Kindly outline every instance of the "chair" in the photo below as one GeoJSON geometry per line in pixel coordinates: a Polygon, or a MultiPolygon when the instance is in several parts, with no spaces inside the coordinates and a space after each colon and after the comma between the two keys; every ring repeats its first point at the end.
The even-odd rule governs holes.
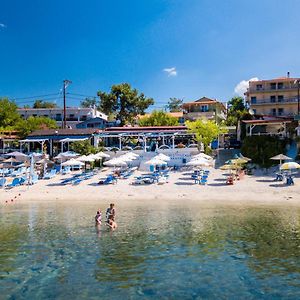
{"type": "Polygon", "coordinates": [[[6,181],[6,179],[5,178],[1,178],[0,181],[0,187],[5,187],[6,181]]]}
{"type": "Polygon", "coordinates": [[[45,174],[43,178],[44,179],[49,179],[53,178],[56,174],[56,170],[54,169],[53,168],[50,172],[45,174]]]}

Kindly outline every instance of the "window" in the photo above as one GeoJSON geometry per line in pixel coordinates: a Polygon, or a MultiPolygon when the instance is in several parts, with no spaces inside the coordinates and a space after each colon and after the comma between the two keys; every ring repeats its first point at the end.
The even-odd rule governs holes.
{"type": "Polygon", "coordinates": [[[80,117],[81,122],[82,121],[86,121],[87,120],[87,116],[85,115],[84,115],[80,117]]]}
{"type": "Polygon", "coordinates": [[[208,112],[208,105],[202,105],[201,108],[201,112],[208,112]]]}
{"type": "Polygon", "coordinates": [[[281,82],[280,81],[277,85],[278,90],[279,89],[283,89],[283,83],[281,82]]]}
{"type": "Polygon", "coordinates": [[[282,108],[278,108],[278,115],[281,116],[284,114],[284,109],[282,108]]]}
{"type": "Polygon", "coordinates": [[[271,89],[274,90],[276,89],[276,83],[271,83],[270,86],[271,89]]]}
{"type": "Polygon", "coordinates": [[[274,108],[272,109],[271,110],[271,115],[276,116],[276,109],[274,108]]]}
{"type": "Polygon", "coordinates": [[[42,115],[45,117],[50,117],[46,114],[42,115]]]}
{"type": "Polygon", "coordinates": [[[262,84],[257,84],[256,86],[256,90],[258,90],[258,91],[263,89],[262,84]]]}
{"type": "Polygon", "coordinates": [[[255,104],[257,99],[256,100],[256,96],[252,96],[254,97],[251,97],[251,104],[255,104]]]}
{"type": "Polygon", "coordinates": [[[271,103],[275,103],[276,101],[276,96],[270,96],[270,99],[271,103]]]}
{"type": "Polygon", "coordinates": [[[278,102],[283,102],[284,100],[284,96],[282,95],[278,95],[278,102]]]}
{"type": "Polygon", "coordinates": [[[60,114],[56,114],[55,120],[57,121],[61,121],[62,119],[62,115],[60,114]]]}

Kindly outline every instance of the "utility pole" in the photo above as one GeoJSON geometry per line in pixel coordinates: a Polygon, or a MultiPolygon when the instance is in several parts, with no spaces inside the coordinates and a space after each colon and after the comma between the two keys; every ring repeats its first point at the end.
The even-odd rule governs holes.
{"type": "Polygon", "coordinates": [[[64,113],[63,124],[62,128],[66,128],[66,89],[68,85],[72,83],[72,81],[68,80],[64,80],[63,83],[63,97],[64,113]]]}

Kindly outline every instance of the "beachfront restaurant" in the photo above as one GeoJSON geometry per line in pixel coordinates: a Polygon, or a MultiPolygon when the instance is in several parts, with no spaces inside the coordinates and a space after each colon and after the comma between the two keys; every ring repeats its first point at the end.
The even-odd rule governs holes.
{"type": "Polygon", "coordinates": [[[43,152],[48,154],[51,156],[55,156],[61,152],[69,151],[72,143],[78,141],[82,141],[89,140],[92,145],[97,146],[99,141],[94,136],[99,132],[93,128],[85,128],[83,129],[55,129],[39,130],[35,131],[28,135],[26,139],[19,141],[20,145],[20,152],[26,152],[24,153],[35,152],[43,152]]]}
{"type": "Polygon", "coordinates": [[[40,152],[44,151],[52,156],[54,156],[61,152],[68,151],[72,142],[78,141],[89,140],[94,147],[103,146],[107,151],[134,150],[141,150],[144,152],[153,152],[157,150],[187,148],[198,148],[193,134],[187,132],[186,126],[158,126],[156,127],[113,127],[102,130],[92,128],[78,129],[59,129],[39,130],[32,133],[25,139],[20,141],[20,151],[25,152],[35,151],[40,152]]]}
{"type": "Polygon", "coordinates": [[[187,132],[186,126],[157,126],[153,127],[109,127],[95,135],[102,143],[107,150],[115,149],[116,150],[142,150],[145,152],[153,152],[157,150],[164,149],[187,148],[197,148],[196,142],[193,134],[187,132]]]}

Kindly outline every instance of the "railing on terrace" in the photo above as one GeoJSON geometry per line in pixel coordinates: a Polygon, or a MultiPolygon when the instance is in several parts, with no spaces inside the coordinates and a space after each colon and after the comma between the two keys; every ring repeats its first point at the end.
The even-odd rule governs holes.
{"type": "Polygon", "coordinates": [[[274,91],[276,92],[292,90],[296,90],[297,89],[297,85],[293,86],[289,86],[291,87],[285,86],[281,88],[277,88],[265,87],[257,89],[258,88],[250,88],[246,91],[250,93],[261,92],[274,92],[274,91]]]}
{"type": "Polygon", "coordinates": [[[257,105],[274,104],[280,104],[293,103],[297,103],[298,101],[298,99],[296,98],[285,98],[279,101],[278,100],[274,101],[269,99],[258,99],[254,102],[253,103],[250,99],[248,102],[252,105],[257,105]]]}

